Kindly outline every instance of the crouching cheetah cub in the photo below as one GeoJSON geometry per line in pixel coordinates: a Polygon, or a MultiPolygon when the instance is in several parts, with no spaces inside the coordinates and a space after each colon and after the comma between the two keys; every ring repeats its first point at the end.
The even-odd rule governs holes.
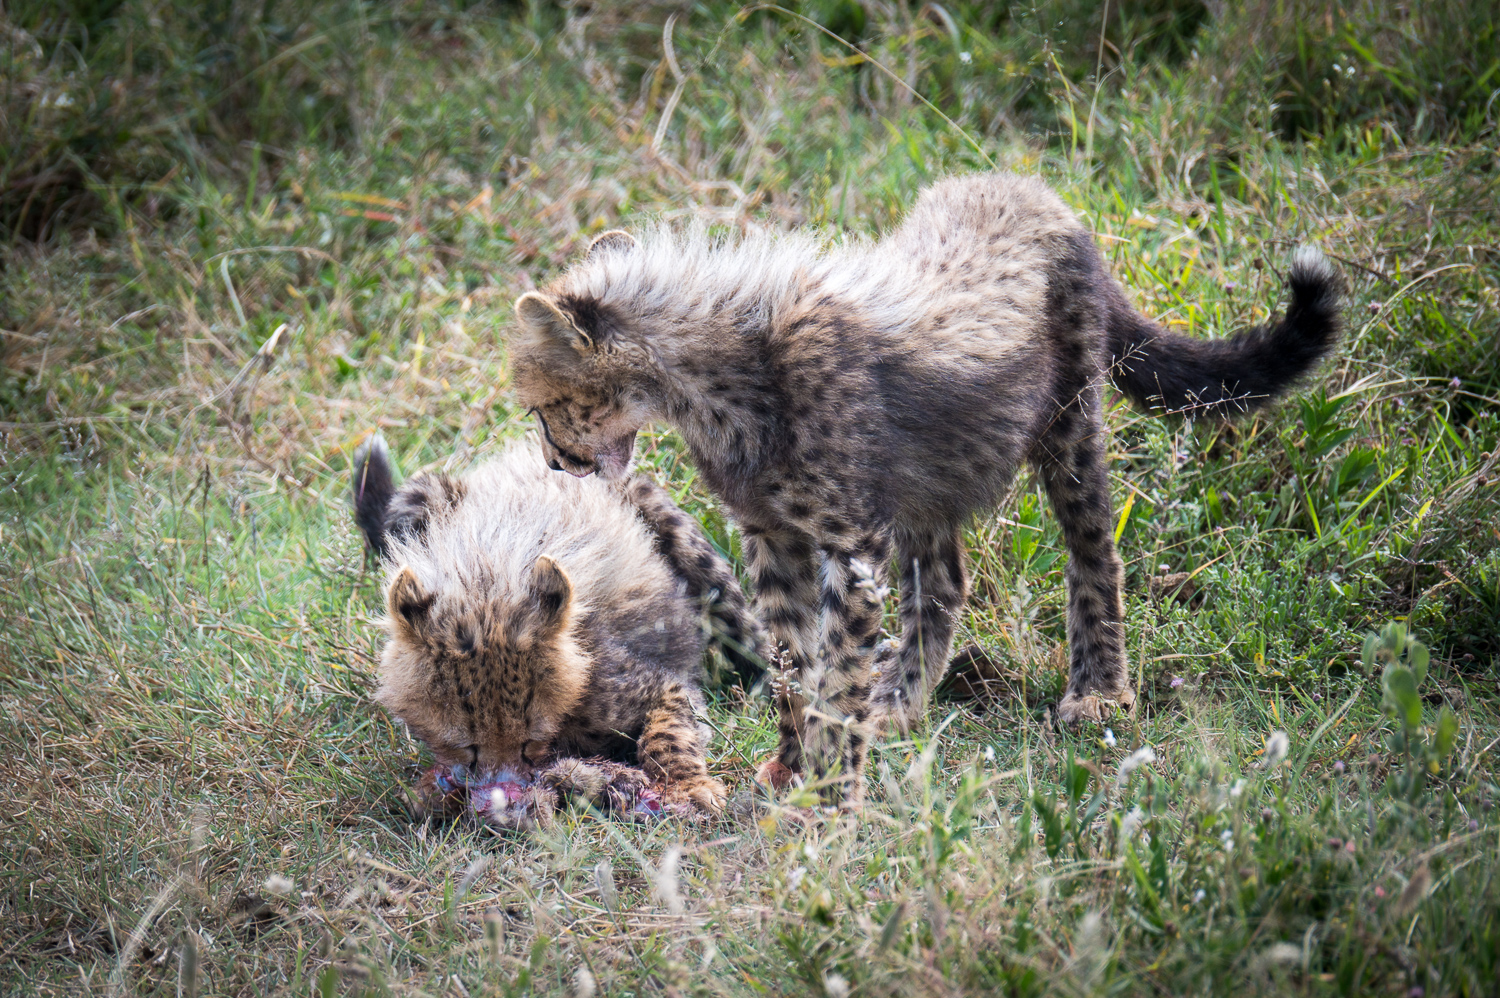
{"type": "Polygon", "coordinates": [[[642,475],[615,484],[552,475],[531,447],[518,443],[462,477],[419,473],[396,489],[385,444],[377,435],[355,455],[353,490],[355,518],[387,570],[385,627],[389,636],[379,664],[376,699],[431,749],[439,764],[482,779],[489,773],[524,782],[541,777],[560,758],[599,756],[634,762],[663,787],[663,799],[716,814],[725,800],[725,786],[706,771],[702,684],[704,650],[712,638],[742,673],[755,669],[757,635],[730,567],[664,491],[642,475]]]}
{"type": "Polygon", "coordinates": [[[1114,544],[1102,411],[1106,381],[1149,410],[1219,418],[1259,409],[1311,369],[1334,344],[1339,324],[1340,278],[1318,251],[1304,248],[1290,263],[1290,302],[1284,317],[1228,338],[1202,341],[1170,332],[1138,313],[1109,274],[1091,236],[1068,206],[1038,180],[1003,173],[950,178],[923,192],[903,223],[879,241],[826,246],[809,237],[756,235],[718,242],[699,232],[605,233],[567,273],[517,301],[518,328],[511,345],[517,395],[537,416],[550,466],[576,474],[623,475],[638,428],[654,420],[678,429],[704,481],[737,517],[763,620],[790,656],[798,680],[781,699],[780,748],[762,774],[776,784],[803,768],[857,795],[872,720],[912,724],[947,667],[952,635],[967,590],[961,532],[973,515],[993,509],[1028,463],[1044,485],[1067,545],[1069,680],[1057,712],[1065,722],[1098,719],[1111,703],[1130,706],[1123,631],[1122,564],[1114,544]],[[877,656],[884,579],[892,560],[900,582],[900,649],[877,656]]]}

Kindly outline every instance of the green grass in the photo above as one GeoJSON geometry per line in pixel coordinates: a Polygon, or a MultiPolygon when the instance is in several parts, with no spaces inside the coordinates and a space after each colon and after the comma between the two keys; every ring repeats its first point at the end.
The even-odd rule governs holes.
{"type": "MultiPolygon", "coordinates": [[[[681,10],[663,59],[664,8],[322,3],[124,4],[6,6],[0,213],[8,234],[0,288],[0,975],[5,993],[292,994],[598,994],[1494,994],[1500,974],[1496,743],[1500,736],[1500,294],[1495,17],[1487,5],[1450,2],[1417,14],[1265,3],[1213,15],[1194,3],[955,5],[913,17],[848,3],[800,4],[933,100],[983,151],[877,70],[786,14],[711,4],[681,10]],[[1350,276],[1349,331],[1334,360],[1292,400],[1242,426],[1175,425],[1113,410],[1113,471],[1139,713],[1104,730],[1055,731],[1048,710],[1062,690],[1063,548],[1031,480],[969,536],[976,584],[960,633],[990,653],[981,698],[945,698],[911,741],[887,741],[872,757],[870,806],[854,821],[756,801],[747,777],[775,740],[765,704],[718,695],[712,765],[738,792],[721,823],[630,825],[578,814],[530,837],[412,822],[405,796],[423,754],[370,700],[380,592],[345,507],[348,454],[370,426],[382,426],[404,470],[467,467],[527,428],[505,388],[509,302],[576,256],[592,233],[657,217],[872,233],[891,223],[929,179],[990,161],[1045,176],[1079,210],[1141,308],[1193,335],[1217,335],[1268,316],[1294,245],[1317,241],[1350,276]],[[1365,639],[1397,620],[1431,649],[1428,675],[1408,686],[1365,639]],[[1148,745],[1156,757],[1121,777],[1122,763],[1148,745]],[[1275,731],[1287,733],[1285,758],[1263,755],[1275,731]]],[[[733,553],[738,539],[670,433],[647,433],[640,457],[733,553]]]]}

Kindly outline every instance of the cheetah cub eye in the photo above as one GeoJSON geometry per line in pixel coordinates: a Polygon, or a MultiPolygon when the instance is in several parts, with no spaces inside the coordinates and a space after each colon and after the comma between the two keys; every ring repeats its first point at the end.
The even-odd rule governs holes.
{"type": "Polygon", "coordinates": [[[530,292],[517,300],[516,309],[522,336],[534,349],[516,352],[519,362],[515,373],[517,394],[536,420],[545,459],[550,468],[582,477],[598,472],[602,477],[616,479],[627,474],[636,435],[648,417],[645,406],[632,401],[638,393],[628,389],[628,380],[606,377],[601,385],[599,375],[617,359],[608,319],[578,300],[556,298],[540,292],[530,292]]]}

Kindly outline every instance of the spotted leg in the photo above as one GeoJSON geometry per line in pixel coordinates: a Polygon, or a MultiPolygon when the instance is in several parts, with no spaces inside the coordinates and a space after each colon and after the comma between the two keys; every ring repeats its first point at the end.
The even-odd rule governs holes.
{"type": "Polygon", "coordinates": [[[786,787],[803,769],[802,723],[804,678],[816,653],[819,597],[816,549],[808,535],[790,531],[767,531],[746,527],[744,538],[745,561],[756,588],[755,602],[758,615],[778,643],[777,661],[773,666],[773,694],[778,714],[778,745],[775,755],[759,767],[756,780],[777,790],[786,787]]]}
{"type": "Polygon", "coordinates": [[[697,717],[696,703],[686,688],[678,683],[669,683],[664,687],[657,703],[648,712],[637,747],[638,761],[648,776],[666,782],[664,797],[686,801],[707,813],[716,814],[721,811],[727,796],[727,790],[721,782],[708,774],[706,760],[706,732],[697,717]]]}
{"type": "Polygon", "coordinates": [[[648,477],[639,474],[625,483],[625,494],[655,534],[655,546],[687,586],[690,595],[704,604],[711,639],[748,689],[763,673],[768,642],[761,624],[748,609],[744,594],[729,562],[714,548],[695,519],[676,505],[668,493],[648,477]]]}
{"type": "Polygon", "coordinates": [[[968,593],[961,531],[956,528],[940,528],[922,532],[904,532],[897,537],[898,567],[900,571],[900,615],[902,631],[899,649],[883,649],[876,659],[879,675],[875,682],[875,710],[879,719],[906,733],[921,718],[931,694],[947,670],[956,621],[968,593]]]}
{"type": "Polygon", "coordinates": [[[883,607],[883,584],[890,547],[883,538],[868,538],[852,549],[826,551],[821,600],[823,614],[818,656],[802,684],[811,695],[805,711],[803,744],[809,772],[822,786],[821,794],[826,802],[858,807],[863,795],[863,768],[868,751],[870,714],[872,705],[870,673],[883,607]]]}
{"type": "Polygon", "coordinates": [[[1066,723],[1104,718],[1109,700],[1129,710],[1134,696],[1129,688],[1124,649],[1123,566],[1115,546],[1097,389],[1084,391],[1060,412],[1055,431],[1042,439],[1032,456],[1061,527],[1069,555],[1065,575],[1068,601],[1067,634],[1070,651],[1070,669],[1067,689],[1058,709],[1059,719],[1066,723]]]}

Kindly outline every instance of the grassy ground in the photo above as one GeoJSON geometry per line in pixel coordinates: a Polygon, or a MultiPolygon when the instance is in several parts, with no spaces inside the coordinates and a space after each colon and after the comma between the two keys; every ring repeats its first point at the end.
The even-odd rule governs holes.
{"type": "MultiPolygon", "coordinates": [[[[1417,13],[1285,3],[1214,12],[1193,3],[1046,4],[1024,9],[827,3],[797,9],[862,44],[883,70],[784,12],[717,6],[442,7],[431,5],[126,3],[6,6],[0,215],[10,234],[0,278],[0,855],[0,986],[6,993],[851,994],[1493,994],[1500,990],[1500,843],[1494,753],[1500,734],[1500,296],[1495,15],[1484,4],[1432,3],[1417,13]],[[576,255],[594,231],[660,217],[873,234],[891,223],[932,176],[994,165],[1043,174],[1076,206],[1144,311],[1204,337],[1265,318],[1281,298],[1280,273],[1298,241],[1320,243],[1350,276],[1349,331],[1336,357],[1296,399],[1243,426],[1169,425],[1118,407],[1110,418],[1138,716],[1105,730],[1054,731],[1047,711],[1062,689],[1062,546],[1032,481],[970,535],[976,583],[961,635],[990,652],[982,697],[941,701],[922,732],[874,752],[870,807],[856,822],[756,804],[747,773],[775,740],[764,704],[720,696],[712,766],[741,792],[722,823],[630,825],[579,815],[525,838],[412,822],[403,792],[423,754],[369,701],[379,592],[345,508],[348,454],[370,427],[381,426],[405,470],[466,467],[527,428],[508,400],[503,339],[512,299],[576,255]]],[[[667,432],[643,437],[641,457],[732,553],[737,537],[667,432]]]]}

